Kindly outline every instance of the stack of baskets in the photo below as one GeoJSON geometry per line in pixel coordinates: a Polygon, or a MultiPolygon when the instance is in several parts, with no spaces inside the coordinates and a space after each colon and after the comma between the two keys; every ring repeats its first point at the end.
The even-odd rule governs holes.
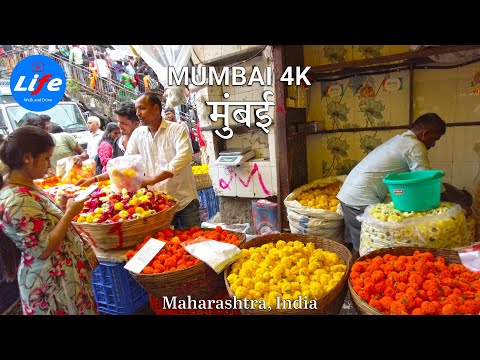
{"type": "MultiPolygon", "coordinates": [[[[372,259],[378,256],[382,257],[387,254],[398,256],[408,256],[413,255],[415,251],[426,252],[430,252],[435,257],[440,256],[444,258],[448,264],[461,264],[461,261],[457,251],[449,249],[443,249],[419,247],[391,247],[389,248],[384,248],[372,251],[358,258],[356,262],[364,261],[368,259],[372,259]]],[[[384,313],[379,311],[365,302],[355,291],[349,278],[348,285],[350,295],[357,313],[363,315],[385,315],[384,313]]]]}
{"type": "Polygon", "coordinates": [[[194,174],[194,177],[196,185],[197,190],[200,190],[212,187],[212,182],[209,173],[205,173],[203,174],[194,174]]]}
{"type": "MultiPolygon", "coordinates": [[[[187,299],[188,296],[195,300],[203,300],[211,298],[226,289],[222,274],[218,274],[210,267],[205,262],[200,263],[183,269],[156,274],[138,274],[130,271],[130,273],[135,280],[152,295],[161,300],[164,296],[169,297],[175,297],[178,299],[187,299]]],[[[231,233],[236,234],[242,245],[246,240],[246,234],[229,231],[231,233]]]]}
{"type": "MultiPolygon", "coordinates": [[[[246,243],[242,244],[239,248],[246,249],[253,247],[260,247],[264,244],[271,243],[276,243],[281,240],[286,242],[293,241],[299,241],[306,244],[311,242],[315,244],[316,248],[336,253],[340,259],[344,261],[346,266],[346,270],[342,277],[335,287],[322,298],[316,300],[316,304],[315,309],[297,308],[299,309],[275,309],[267,310],[251,308],[249,309],[240,309],[242,314],[257,315],[314,315],[339,314],[343,305],[347,291],[347,281],[351,265],[352,259],[350,251],[343,245],[334,241],[316,236],[308,235],[284,233],[278,234],[270,234],[256,237],[246,243]]],[[[229,265],[224,272],[224,280],[229,294],[233,299],[235,295],[230,288],[227,278],[231,271],[232,265],[229,265]]]]}
{"type": "Polygon", "coordinates": [[[172,221],[178,206],[176,202],[172,207],[157,213],[141,218],[121,222],[109,223],[82,223],[74,222],[72,223],[78,232],[84,236],[94,247],[106,250],[115,249],[122,249],[131,247],[143,241],[146,236],[164,229],[168,227],[172,221]]]}

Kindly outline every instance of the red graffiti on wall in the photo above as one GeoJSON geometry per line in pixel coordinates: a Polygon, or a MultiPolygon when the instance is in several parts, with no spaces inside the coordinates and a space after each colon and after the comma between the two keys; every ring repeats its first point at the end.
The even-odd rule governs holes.
{"type": "Polygon", "coordinates": [[[271,194],[269,190],[266,187],[264,183],[260,172],[257,164],[255,163],[251,171],[247,180],[247,181],[242,180],[232,169],[231,167],[227,167],[226,169],[227,171],[230,175],[229,181],[225,181],[222,177],[219,181],[219,186],[223,189],[227,189],[230,185],[233,180],[234,177],[238,177],[240,182],[244,187],[248,187],[252,179],[254,174],[257,173],[259,183],[264,193],[268,196],[271,194]]]}

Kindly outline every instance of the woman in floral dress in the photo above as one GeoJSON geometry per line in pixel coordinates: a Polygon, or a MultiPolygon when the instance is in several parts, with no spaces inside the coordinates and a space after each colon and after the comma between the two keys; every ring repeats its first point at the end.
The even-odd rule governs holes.
{"type": "Polygon", "coordinates": [[[92,278],[92,269],[98,264],[90,246],[82,240],[71,224],[72,218],[82,210],[84,202],[76,202],[68,196],[64,196],[58,205],[52,200],[34,183],[34,179],[42,178],[47,171],[55,145],[51,136],[36,126],[24,126],[13,131],[0,147],[0,158],[10,169],[0,182],[0,260],[3,266],[6,280],[13,281],[16,271],[19,284],[23,315],[98,314],[91,284],[92,278]],[[14,260],[20,251],[20,266],[14,260]]]}

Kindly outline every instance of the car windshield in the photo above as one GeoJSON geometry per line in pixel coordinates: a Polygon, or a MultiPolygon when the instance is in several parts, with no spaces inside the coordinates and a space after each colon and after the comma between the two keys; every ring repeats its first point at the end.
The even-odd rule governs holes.
{"type": "Polygon", "coordinates": [[[11,122],[13,129],[17,128],[23,125],[27,119],[33,116],[41,114],[45,114],[50,115],[51,121],[62,127],[65,132],[73,132],[86,131],[88,130],[83,116],[78,107],[74,104],[57,104],[54,108],[44,111],[33,112],[20,106],[10,106],[6,107],[6,111],[11,122]]]}

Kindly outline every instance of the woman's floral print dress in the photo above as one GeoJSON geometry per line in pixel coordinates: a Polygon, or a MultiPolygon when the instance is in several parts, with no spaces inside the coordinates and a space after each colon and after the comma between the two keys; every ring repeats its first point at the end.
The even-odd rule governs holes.
{"type": "Polygon", "coordinates": [[[89,245],[85,244],[71,225],[66,235],[57,248],[45,261],[37,259],[47,247],[49,240],[49,234],[63,214],[60,208],[42,192],[37,191],[21,186],[12,186],[3,189],[0,193],[0,226],[4,232],[15,244],[22,254],[18,274],[18,278],[23,314],[27,315],[48,314],[54,315],[69,314],[98,314],[91,284],[92,272],[85,250],[89,245]]]}

